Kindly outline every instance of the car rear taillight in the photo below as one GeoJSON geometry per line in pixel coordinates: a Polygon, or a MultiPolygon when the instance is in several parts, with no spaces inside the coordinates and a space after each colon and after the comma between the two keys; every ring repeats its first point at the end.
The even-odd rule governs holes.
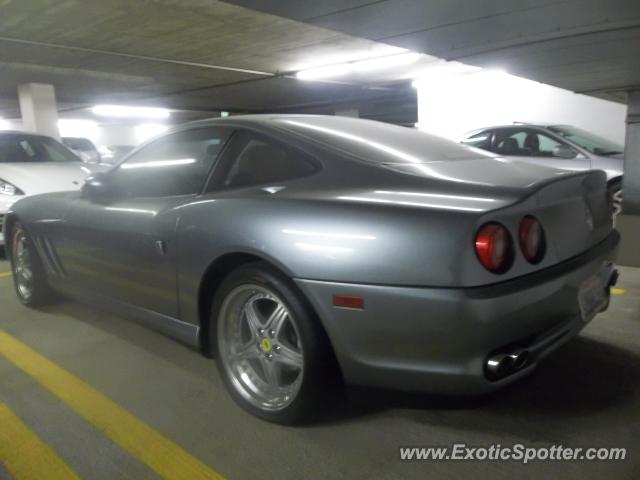
{"type": "Polygon", "coordinates": [[[519,234],[519,239],[520,247],[526,260],[533,264],[539,263],[544,257],[546,248],[544,231],[539,221],[534,216],[525,216],[520,223],[519,234]]]}
{"type": "Polygon", "coordinates": [[[482,265],[488,270],[494,273],[505,273],[510,267],[513,260],[513,244],[511,236],[508,231],[503,225],[496,223],[487,223],[478,231],[475,241],[475,251],[482,265]]]}

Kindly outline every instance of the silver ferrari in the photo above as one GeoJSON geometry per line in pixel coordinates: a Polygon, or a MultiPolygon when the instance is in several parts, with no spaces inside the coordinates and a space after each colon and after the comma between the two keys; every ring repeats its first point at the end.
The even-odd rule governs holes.
{"type": "Polygon", "coordinates": [[[61,294],[109,305],[214,356],[221,375],[233,398],[244,408],[263,419],[291,424],[321,411],[341,383],[451,394],[477,394],[497,389],[531,372],[546,355],[573,337],[609,303],[609,290],[618,277],[613,263],[620,235],[613,228],[605,173],[597,171],[570,172],[520,163],[410,129],[364,120],[327,116],[257,115],[203,121],[181,126],[135,150],[108,172],[90,176],[81,192],[46,194],[20,200],[11,207],[4,228],[18,297],[26,306],[40,306],[61,294]]]}

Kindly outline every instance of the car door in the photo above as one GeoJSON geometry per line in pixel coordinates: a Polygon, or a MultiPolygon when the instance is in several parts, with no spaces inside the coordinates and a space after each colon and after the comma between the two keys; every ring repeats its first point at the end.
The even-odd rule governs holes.
{"type": "Polygon", "coordinates": [[[133,154],[101,179],[105,185],[106,194],[98,199],[80,194],[65,215],[65,241],[57,250],[69,282],[73,287],[175,318],[179,315],[177,304],[175,231],[180,218],[180,206],[201,192],[207,177],[230,133],[227,129],[212,127],[198,127],[174,133],[151,142],[133,154]]]}
{"type": "Polygon", "coordinates": [[[509,127],[495,129],[492,141],[492,151],[505,156],[529,163],[549,167],[576,171],[590,169],[590,162],[588,158],[564,141],[547,133],[543,130],[530,127],[509,127]]]}
{"type": "MultiPolygon", "coordinates": [[[[261,198],[265,199],[287,189],[290,181],[310,176],[321,170],[321,164],[306,152],[269,136],[239,128],[230,140],[215,168],[202,196],[196,201],[183,207],[177,235],[181,256],[178,272],[180,291],[180,304],[181,320],[194,324],[198,322],[198,298],[201,279],[210,265],[211,260],[238,249],[245,252],[253,250],[258,251],[263,249],[265,239],[250,233],[256,231],[248,225],[255,225],[255,208],[244,211],[245,206],[255,201],[262,203],[261,198]]],[[[265,212],[269,202],[264,202],[265,212]]]]}

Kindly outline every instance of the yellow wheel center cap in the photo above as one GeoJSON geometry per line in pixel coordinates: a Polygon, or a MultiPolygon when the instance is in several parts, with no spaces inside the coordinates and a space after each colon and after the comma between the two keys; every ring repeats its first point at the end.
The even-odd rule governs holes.
{"type": "Polygon", "coordinates": [[[271,352],[272,348],[272,344],[270,340],[269,339],[265,337],[260,343],[260,347],[264,353],[268,353],[271,352]]]}

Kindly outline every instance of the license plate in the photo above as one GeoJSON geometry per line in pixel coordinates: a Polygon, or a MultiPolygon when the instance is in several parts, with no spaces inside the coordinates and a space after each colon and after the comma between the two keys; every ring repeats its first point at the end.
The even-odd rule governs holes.
{"type": "Polygon", "coordinates": [[[608,300],[608,292],[607,283],[611,273],[610,268],[605,267],[598,273],[588,278],[581,284],[578,295],[578,300],[582,318],[585,323],[591,321],[605,306],[608,300]]]}

